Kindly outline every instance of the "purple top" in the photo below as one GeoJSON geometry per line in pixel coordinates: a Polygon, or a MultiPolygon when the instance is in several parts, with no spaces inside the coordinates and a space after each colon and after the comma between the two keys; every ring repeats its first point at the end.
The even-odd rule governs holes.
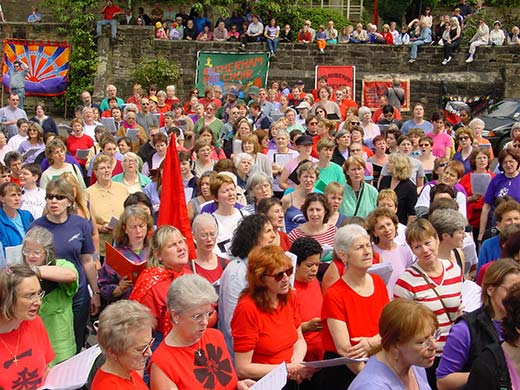
{"type": "MultiPolygon", "coordinates": [[[[445,344],[439,365],[436,371],[437,378],[442,378],[453,373],[461,372],[464,366],[467,361],[471,343],[471,338],[469,329],[465,321],[460,321],[453,325],[451,329],[445,344]]],[[[493,325],[501,341],[503,340],[500,323],[499,321],[493,320],[493,325]]]]}
{"type": "Polygon", "coordinates": [[[496,198],[503,197],[507,195],[513,197],[516,201],[520,202],[520,175],[518,175],[514,178],[509,178],[502,174],[498,174],[492,179],[484,196],[484,202],[491,205],[494,209],[495,200],[496,198]]]}

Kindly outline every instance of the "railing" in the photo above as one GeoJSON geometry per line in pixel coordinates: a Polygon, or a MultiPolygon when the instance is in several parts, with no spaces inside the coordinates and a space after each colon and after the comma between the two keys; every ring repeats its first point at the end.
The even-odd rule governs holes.
{"type": "Polygon", "coordinates": [[[317,7],[325,9],[331,9],[336,10],[342,13],[347,19],[354,20],[360,20],[363,10],[363,0],[311,0],[311,2],[306,4],[302,4],[302,7],[317,7]]]}

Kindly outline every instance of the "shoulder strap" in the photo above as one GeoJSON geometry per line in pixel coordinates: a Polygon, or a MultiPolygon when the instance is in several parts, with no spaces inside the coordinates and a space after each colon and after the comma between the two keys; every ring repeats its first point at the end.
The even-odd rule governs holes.
{"type": "Polygon", "coordinates": [[[454,248],[453,251],[457,263],[461,269],[462,270],[463,268],[462,263],[462,259],[459,252],[457,248],[454,248]]]}
{"type": "Polygon", "coordinates": [[[443,300],[437,291],[435,287],[431,282],[427,276],[427,275],[414,265],[410,267],[420,274],[425,281],[438,298],[449,320],[451,325],[453,324],[453,320],[452,320],[448,310],[443,300]]]}
{"type": "Polygon", "coordinates": [[[356,207],[353,216],[356,216],[359,209],[360,205],[364,190],[365,186],[364,182],[361,186],[360,192],[359,193],[357,197],[356,203],[356,207]]]}

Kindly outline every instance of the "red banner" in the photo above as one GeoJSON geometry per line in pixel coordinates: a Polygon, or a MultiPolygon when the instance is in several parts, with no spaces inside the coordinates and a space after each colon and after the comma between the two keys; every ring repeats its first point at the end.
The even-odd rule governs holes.
{"type": "Polygon", "coordinates": [[[341,86],[346,86],[350,87],[352,92],[351,95],[353,99],[356,95],[355,94],[355,66],[327,66],[317,65],[315,73],[315,88],[318,88],[318,79],[323,76],[327,77],[327,85],[331,87],[334,90],[338,90],[341,86]]]}
{"type": "MultiPolygon", "coordinates": [[[[363,85],[362,94],[362,105],[367,107],[374,111],[379,108],[379,96],[384,95],[388,88],[392,87],[392,79],[380,79],[376,80],[363,80],[362,85],[363,85]]],[[[401,79],[400,86],[405,91],[405,102],[401,106],[401,111],[410,111],[410,79],[401,79]]]]}

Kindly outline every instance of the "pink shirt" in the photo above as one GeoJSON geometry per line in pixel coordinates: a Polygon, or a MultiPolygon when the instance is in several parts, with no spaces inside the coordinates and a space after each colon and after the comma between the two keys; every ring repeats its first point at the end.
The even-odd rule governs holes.
{"type": "Polygon", "coordinates": [[[433,140],[433,145],[432,154],[436,157],[444,157],[445,155],[446,148],[452,148],[453,144],[453,140],[447,133],[443,132],[436,135],[432,132],[425,134],[433,140]]]}

